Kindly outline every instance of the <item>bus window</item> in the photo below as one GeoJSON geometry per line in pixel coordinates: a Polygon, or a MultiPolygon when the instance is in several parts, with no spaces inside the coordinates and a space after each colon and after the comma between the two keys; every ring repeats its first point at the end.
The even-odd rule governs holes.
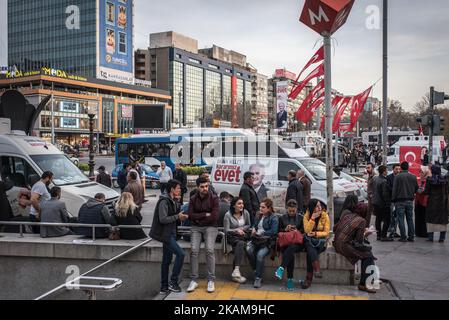
{"type": "Polygon", "coordinates": [[[118,155],[120,158],[125,157],[127,158],[128,156],[128,145],[126,144],[119,144],[118,147],[118,155]]]}

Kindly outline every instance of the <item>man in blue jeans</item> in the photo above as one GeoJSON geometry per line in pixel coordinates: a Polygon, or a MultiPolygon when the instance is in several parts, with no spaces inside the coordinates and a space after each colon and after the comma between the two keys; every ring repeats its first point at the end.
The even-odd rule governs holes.
{"type": "Polygon", "coordinates": [[[162,194],[156,206],[150,237],[155,240],[163,243],[163,255],[161,267],[161,294],[167,294],[170,292],[181,292],[179,285],[179,278],[182,268],[184,262],[185,254],[184,250],[177,244],[176,235],[177,221],[186,221],[189,217],[181,211],[177,200],[181,198],[181,182],[174,180],[170,180],[167,184],[167,194],[162,194]],[[169,284],[169,268],[173,258],[173,253],[176,257],[175,262],[172,272],[171,280],[169,284]]]}
{"type": "Polygon", "coordinates": [[[401,236],[400,242],[414,242],[415,235],[415,231],[413,219],[414,198],[416,193],[419,189],[416,176],[409,173],[409,163],[404,161],[401,165],[402,172],[397,175],[394,180],[393,186],[392,199],[395,205],[401,236]],[[405,230],[404,217],[407,219],[408,237],[405,230]]]}

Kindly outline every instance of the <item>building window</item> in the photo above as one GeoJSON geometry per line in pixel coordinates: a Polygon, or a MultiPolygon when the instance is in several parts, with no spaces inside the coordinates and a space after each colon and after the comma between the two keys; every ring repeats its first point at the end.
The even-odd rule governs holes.
{"type": "Polygon", "coordinates": [[[126,37],[127,37],[125,33],[119,32],[119,53],[121,54],[125,54],[127,53],[126,42],[126,37]]]}
{"type": "Polygon", "coordinates": [[[219,70],[219,66],[213,65],[214,64],[209,64],[209,68],[217,70],[219,70]]]}
{"type": "MultiPolygon", "coordinates": [[[[181,59],[182,57],[180,54],[176,54],[176,58],[181,59]]],[[[155,55],[154,58],[156,57],[155,55]]]]}
{"type": "Polygon", "coordinates": [[[204,79],[203,74],[203,69],[191,65],[187,65],[186,68],[186,120],[186,124],[191,125],[203,118],[204,94],[203,83],[204,79]]]}
{"type": "Polygon", "coordinates": [[[206,126],[210,127],[213,126],[213,120],[216,119],[222,120],[222,110],[221,105],[222,101],[221,74],[216,72],[206,71],[206,103],[205,118],[206,126]]]}
{"type": "Polygon", "coordinates": [[[189,62],[197,64],[201,64],[201,61],[197,60],[198,59],[189,58],[189,62]]]}

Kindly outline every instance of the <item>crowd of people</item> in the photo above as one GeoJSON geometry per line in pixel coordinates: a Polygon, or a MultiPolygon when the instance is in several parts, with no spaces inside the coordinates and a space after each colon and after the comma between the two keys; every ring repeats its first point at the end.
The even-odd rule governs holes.
{"type": "MultiPolygon", "coordinates": [[[[244,283],[248,280],[241,270],[245,255],[254,273],[254,288],[262,288],[265,272],[265,260],[278,254],[282,256],[282,261],[273,276],[280,280],[286,279],[287,290],[295,289],[294,271],[296,254],[302,252],[306,253],[307,267],[306,277],[298,283],[302,289],[310,288],[314,278],[321,278],[320,255],[330,246],[329,242],[331,223],[325,204],[311,198],[311,183],[303,171],[288,173],[289,184],[285,200],[286,215],[277,215],[271,198],[261,198],[255,188],[255,173],[249,172],[243,173],[244,180],[238,196],[234,197],[225,191],[218,195],[212,186],[207,172],[202,173],[196,181],[196,188],[190,193],[188,201],[184,204],[184,198],[187,191],[187,177],[178,164],[174,172],[163,162],[158,172],[163,188],[155,209],[152,226],[149,236],[163,244],[163,255],[161,267],[161,293],[180,292],[179,280],[186,253],[180,246],[178,226],[190,226],[189,236],[183,239],[190,241],[190,282],[187,291],[192,292],[198,288],[199,269],[199,256],[202,240],[205,244],[207,271],[207,292],[215,292],[215,246],[221,227],[233,254],[233,266],[229,278],[238,283],[244,283]],[[169,280],[169,270],[174,254],[176,260],[169,280]]],[[[413,242],[416,236],[425,236],[433,242],[435,233],[440,232],[439,242],[444,242],[448,223],[448,209],[449,177],[443,177],[439,165],[424,167],[419,180],[409,172],[409,164],[404,162],[388,175],[386,166],[380,166],[376,177],[373,163],[368,163],[366,170],[368,174],[368,204],[359,203],[357,196],[348,196],[334,228],[334,249],[352,264],[362,263],[362,274],[359,289],[371,293],[376,292],[366,285],[368,268],[376,263],[367,237],[376,232],[378,241],[393,241],[397,236],[401,242],[413,242]],[[375,231],[370,227],[372,215],[376,216],[375,231]]],[[[62,190],[58,187],[48,188],[52,183],[53,173],[45,171],[32,188],[20,193],[18,201],[21,207],[29,207],[29,222],[96,224],[116,226],[139,226],[142,221],[141,209],[145,201],[145,185],[138,166],[125,164],[118,177],[118,183],[122,192],[111,214],[106,202],[105,195],[100,193],[81,206],[77,219],[70,218],[61,197],[62,190]]],[[[80,235],[90,238],[100,238],[135,240],[148,238],[142,228],[106,228],[69,227],[41,226],[32,228],[44,238],[71,235],[80,235]]],[[[107,186],[111,183],[111,176],[101,167],[96,181],[107,186]]],[[[0,182],[0,201],[5,207],[10,206],[5,194],[9,187],[6,182],[0,182]]]]}

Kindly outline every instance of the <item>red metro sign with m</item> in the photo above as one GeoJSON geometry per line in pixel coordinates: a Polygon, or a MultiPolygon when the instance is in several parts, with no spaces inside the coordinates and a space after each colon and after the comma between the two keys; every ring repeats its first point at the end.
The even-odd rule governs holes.
{"type": "Polygon", "coordinates": [[[325,35],[327,34],[331,35],[337,31],[346,21],[349,15],[355,0],[306,0],[305,3],[304,8],[300,17],[300,21],[321,35],[325,35]]]}

